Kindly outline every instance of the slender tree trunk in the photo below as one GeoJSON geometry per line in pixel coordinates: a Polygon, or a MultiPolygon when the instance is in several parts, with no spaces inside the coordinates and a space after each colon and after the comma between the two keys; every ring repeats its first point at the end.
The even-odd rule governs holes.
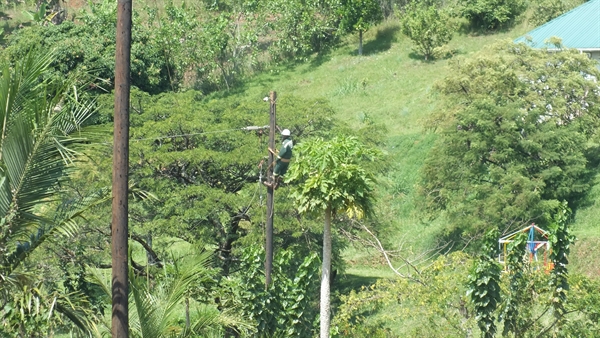
{"type": "Polygon", "coordinates": [[[129,338],[128,300],[129,290],[128,270],[129,265],[128,240],[129,235],[128,228],[128,220],[129,210],[128,206],[129,132],[129,123],[131,58],[132,0],[117,0],[116,42],[115,57],[114,99],[113,156],[112,191],[111,247],[112,267],[112,308],[111,331],[113,338],[129,338]]]}
{"type": "Polygon", "coordinates": [[[325,220],[323,236],[323,249],[322,270],[322,274],[320,298],[320,338],[329,338],[330,320],[330,279],[331,257],[332,250],[331,243],[331,209],[329,206],[325,212],[325,220]]]}
{"type": "Polygon", "coordinates": [[[361,55],[362,55],[363,47],[363,32],[361,31],[359,31],[359,45],[358,54],[361,55]]]}
{"type": "Polygon", "coordinates": [[[186,296],[185,301],[185,317],[186,329],[189,330],[191,326],[190,318],[189,303],[189,298],[190,297],[186,296]]]}

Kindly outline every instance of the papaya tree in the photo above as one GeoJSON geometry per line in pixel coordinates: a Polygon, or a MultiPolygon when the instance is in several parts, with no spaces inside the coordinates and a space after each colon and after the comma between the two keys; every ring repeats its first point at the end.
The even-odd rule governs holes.
{"type": "Polygon", "coordinates": [[[331,245],[331,220],[337,213],[343,213],[350,217],[359,218],[372,212],[374,179],[372,174],[365,169],[362,162],[366,160],[373,160],[378,156],[378,152],[363,145],[355,137],[346,137],[340,136],[328,141],[318,138],[312,139],[300,144],[297,148],[295,160],[286,182],[294,181],[299,183],[292,195],[300,213],[306,214],[324,213],[322,272],[320,298],[320,338],[329,337],[330,317],[330,291],[331,245]]]}

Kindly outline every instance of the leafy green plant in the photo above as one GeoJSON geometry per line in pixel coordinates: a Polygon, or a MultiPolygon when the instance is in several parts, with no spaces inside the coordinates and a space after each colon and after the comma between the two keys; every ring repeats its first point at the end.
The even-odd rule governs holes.
{"type": "MultiPolygon", "coordinates": [[[[252,328],[248,321],[232,308],[217,307],[213,299],[207,300],[207,286],[214,284],[214,278],[217,272],[210,264],[213,257],[211,252],[192,247],[189,251],[179,255],[174,254],[169,259],[165,259],[165,264],[162,271],[156,271],[152,276],[152,280],[147,276],[138,275],[132,266],[129,271],[130,292],[129,333],[132,337],[150,337],[155,338],[178,337],[213,337],[222,336],[227,328],[233,328],[241,333],[245,333],[252,328]]],[[[89,268],[87,280],[96,285],[102,290],[106,306],[110,306],[110,280],[99,271],[89,268]]],[[[105,322],[105,329],[109,331],[110,325],[108,318],[105,322]]],[[[145,273],[149,273],[150,269],[146,269],[145,273]]]]}
{"type": "Polygon", "coordinates": [[[461,60],[454,63],[453,75],[445,80],[438,88],[450,98],[449,115],[441,116],[443,132],[422,169],[421,193],[429,210],[446,210],[450,221],[458,231],[478,234],[499,227],[502,232],[513,231],[533,222],[545,228],[563,200],[574,201],[575,197],[588,189],[590,168],[596,160],[589,156],[595,147],[586,141],[594,137],[596,127],[600,121],[600,96],[591,77],[586,75],[600,76],[592,61],[583,55],[568,51],[550,54],[530,49],[526,45],[502,44],[490,49],[490,53],[465,62],[461,60]]]}
{"type": "Polygon", "coordinates": [[[318,312],[316,294],[319,263],[318,256],[314,253],[302,258],[292,249],[277,250],[273,262],[273,270],[272,281],[268,289],[265,289],[264,258],[264,251],[261,247],[255,245],[244,248],[241,254],[239,272],[222,281],[218,297],[224,306],[240,307],[245,315],[254,321],[257,331],[253,336],[262,337],[304,337],[313,336],[315,329],[314,324],[318,312]]]}
{"type": "Polygon", "coordinates": [[[39,6],[38,10],[36,11],[31,11],[27,10],[22,12],[31,20],[34,21],[37,25],[42,25],[46,24],[52,20],[53,16],[57,14],[58,13],[52,13],[48,16],[46,12],[47,10],[47,4],[43,1],[39,6]]]}
{"type": "MultiPolygon", "coordinates": [[[[79,303],[74,300],[68,307],[70,294],[55,290],[44,291],[34,276],[19,270],[25,260],[45,242],[71,236],[78,231],[78,220],[90,206],[107,200],[109,195],[106,190],[69,204],[61,205],[55,201],[61,196],[60,183],[70,176],[82,145],[89,141],[81,125],[95,112],[95,103],[78,100],[78,90],[73,78],[61,81],[43,80],[53,59],[53,55],[30,53],[12,68],[5,64],[0,81],[0,99],[2,130],[0,146],[0,293],[4,296],[11,295],[12,302],[2,304],[5,317],[21,316],[22,323],[31,323],[45,316],[49,328],[57,318],[52,313],[61,313],[82,330],[90,333],[94,332],[94,324],[77,315],[79,303]],[[34,310],[31,306],[32,301],[38,305],[34,310]]],[[[45,323],[40,323],[28,328],[34,332],[45,323]]],[[[26,329],[17,325],[14,332],[26,329]]]]}
{"type": "Polygon", "coordinates": [[[503,322],[503,335],[508,335],[510,331],[517,336],[522,335],[532,323],[531,313],[532,299],[529,284],[531,274],[527,273],[529,268],[525,259],[525,255],[527,243],[527,237],[526,233],[519,233],[513,240],[508,247],[508,251],[506,259],[506,267],[507,271],[510,275],[509,287],[505,298],[502,305],[502,311],[500,318],[503,322]]]}
{"type": "Polygon", "coordinates": [[[461,0],[462,8],[462,16],[470,20],[471,24],[475,27],[485,29],[497,29],[512,22],[527,9],[527,2],[523,0],[461,0]]]}
{"type": "Polygon", "coordinates": [[[285,182],[295,181],[300,184],[292,195],[300,213],[314,214],[324,212],[325,221],[323,235],[323,249],[320,306],[320,337],[328,337],[330,326],[330,311],[331,235],[331,216],[341,212],[351,218],[355,217],[360,218],[372,212],[373,189],[373,174],[365,170],[360,162],[375,159],[379,154],[376,150],[365,147],[355,137],[335,137],[330,142],[319,138],[305,141],[298,148],[295,162],[285,182]]]}
{"type": "Polygon", "coordinates": [[[486,235],[481,252],[468,278],[469,289],[467,295],[470,295],[476,315],[477,323],[482,333],[483,338],[490,338],[494,337],[497,330],[496,321],[496,311],[501,301],[500,275],[501,269],[499,263],[495,260],[498,252],[497,245],[498,231],[490,231],[486,235]]]}
{"type": "Polygon", "coordinates": [[[383,17],[379,2],[375,0],[337,0],[336,6],[337,10],[337,14],[340,19],[339,26],[340,31],[346,33],[359,32],[359,40],[358,55],[362,55],[363,49],[363,33],[375,24],[381,21],[383,17]]]}
{"type": "Polygon", "coordinates": [[[401,20],[402,33],[409,37],[415,45],[415,50],[423,55],[426,61],[433,56],[436,48],[443,46],[451,40],[453,32],[453,26],[452,21],[446,11],[433,5],[427,6],[417,2],[413,2],[405,8],[405,13],[401,20]]]}
{"type": "Polygon", "coordinates": [[[532,14],[529,20],[534,26],[539,26],[559,16],[573,8],[578,4],[578,1],[562,0],[539,0],[532,3],[532,14]]]}
{"type": "Polygon", "coordinates": [[[557,213],[554,214],[552,222],[549,227],[551,234],[549,238],[551,245],[552,251],[550,255],[553,264],[553,268],[551,272],[550,285],[552,296],[551,304],[554,311],[555,323],[561,326],[564,317],[567,312],[566,307],[567,294],[569,289],[568,274],[567,267],[571,244],[575,241],[575,237],[570,231],[568,219],[571,211],[568,207],[566,202],[563,202],[557,213]]]}

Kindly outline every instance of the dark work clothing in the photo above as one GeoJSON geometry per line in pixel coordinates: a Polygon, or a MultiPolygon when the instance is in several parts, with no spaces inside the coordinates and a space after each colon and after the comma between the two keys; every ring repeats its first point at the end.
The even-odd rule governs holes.
{"type": "Polygon", "coordinates": [[[284,176],[287,171],[289,166],[289,162],[292,156],[292,152],[293,144],[291,138],[285,138],[282,142],[282,146],[279,152],[276,162],[274,170],[274,176],[284,176]]]}

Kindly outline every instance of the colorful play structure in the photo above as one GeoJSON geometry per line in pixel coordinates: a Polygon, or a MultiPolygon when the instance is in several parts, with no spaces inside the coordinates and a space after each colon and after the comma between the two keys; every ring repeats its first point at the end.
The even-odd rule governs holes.
{"type": "Polygon", "coordinates": [[[526,247],[526,253],[529,258],[529,262],[534,269],[542,269],[546,272],[553,270],[553,264],[549,257],[551,251],[551,247],[548,238],[549,233],[533,224],[520,230],[512,233],[499,239],[499,246],[500,252],[499,257],[499,261],[504,267],[504,271],[508,271],[506,261],[508,246],[514,239],[518,235],[522,233],[528,233],[528,237],[526,247]]]}

